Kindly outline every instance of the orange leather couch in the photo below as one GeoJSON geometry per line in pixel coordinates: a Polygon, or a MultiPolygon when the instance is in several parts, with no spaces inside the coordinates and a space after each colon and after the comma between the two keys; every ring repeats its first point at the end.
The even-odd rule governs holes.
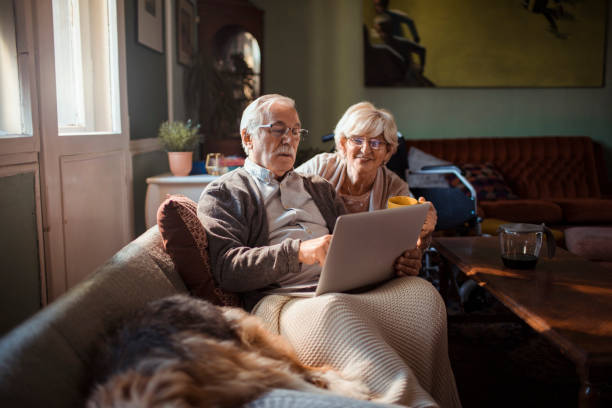
{"type": "Polygon", "coordinates": [[[515,200],[479,201],[479,210],[484,217],[500,219],[513,222],[545,223],[549,225],[560,226],[598,224],[612,224],[612,199],[606,199],[602,192],[602,183],[607,186],[604,166],[599,156],[595,152],[595,145],[589,137],[519,137],[419,140],[406,140],[407,151],[413,146],[425,152],[456,165],[492,163],[501,171],[507,184],[519,198],[515,200]]]}

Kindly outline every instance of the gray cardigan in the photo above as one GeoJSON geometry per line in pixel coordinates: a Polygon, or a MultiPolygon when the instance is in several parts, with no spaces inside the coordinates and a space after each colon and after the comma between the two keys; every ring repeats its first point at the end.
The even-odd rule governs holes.
{"type": "MultiPolygon", "coordinates": [[[[287,274],[297,274],[300,270],[298,256],[300,240],[286,239],[277,245],[269,245],[268,221],[261,193],[255,182],[245,169],[239,168],[222,176],[207,186],[203,192],[198,203],[198,216],[207,233],[211,269],[217,284],[227,291],[242,293],[246,309],[250,310],[261,297],[266,290],[277,286],[279,278],[287,274]]],[[[329,183],[319,176],[301,176],[304,181],[304,186],[321,212],[331,234],[338,216],[346,213],[344,206],[329,183]]]]}

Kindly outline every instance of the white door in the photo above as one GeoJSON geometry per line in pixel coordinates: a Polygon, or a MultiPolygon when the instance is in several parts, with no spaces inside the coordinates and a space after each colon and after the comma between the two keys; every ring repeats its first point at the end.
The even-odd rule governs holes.
{"type": "Polygon", "coordinates": [[[127,187],[131,179],[125,70],[124,0],[81,1],[77,0],[38,0],[34,8],[34,37],[37,53],[37,80],[39,86],[41,150],[40,155],[43,209],[43,227],[48,296],[52,300],[80,281],[131,239],[131,188],[127,187]]]}

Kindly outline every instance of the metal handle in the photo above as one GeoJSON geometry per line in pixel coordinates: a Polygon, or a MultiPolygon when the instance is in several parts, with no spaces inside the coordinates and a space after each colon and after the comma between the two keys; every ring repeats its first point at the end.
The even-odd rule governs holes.
{"type": "Polygon", "coordinates": [[[544,232],[546,236],[548,256],[548,258],[553,258],[555,254],[556,248],[556,244],[554,236],[552,230],[547,227],[542,222],[542,227],[544,232]]]}

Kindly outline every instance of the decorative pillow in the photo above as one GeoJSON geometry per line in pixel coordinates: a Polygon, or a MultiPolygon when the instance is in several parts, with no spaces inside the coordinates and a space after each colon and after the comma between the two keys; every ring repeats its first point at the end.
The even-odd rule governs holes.
{"type": "MultiPolygon", "coordinates": [[[[451,163],[426,153],[419,149],[414,147],[411,147],[408,154],[408,168],[410,172],[420,171],[424,166],[437,165],[449,165],[451,163]]],[[[435,187],[448,188],[449,184],[443,174],[429,174],[425,175],[413,174],[408,173],[406,179],[408,183],[409,187],[435,187]]]]}
{"type": "MultiPolygon", "coordinates": [[[[476,191],[478,201],[489,201],[513,199],[518,199],[517,195],[513,193],[509,186],[506,183],[500,171],[491,163],[488,162],[483,164],[465,164],[460,166],[463,171],[465,176],[472,185],[476,191]]],[[[450,186],[464,190],[469,195],[469,190],[456,176],[452,175],[448,179],[450,186]]]]}
{"type": "Polygon", "coordinates": [[[197,216],[197,206],[195,202],[187,197],[180,195],[170,195],[160,206],[157,213],[157,221],[162,238],[164,247],[174,262],[178,272],[191,294],[198,297],[203,298],[215,304],[229,306],[242,306],[238,294],[224,291],[217,287],[211,273],[207,249],[208,245],[206,231],[197,216]]]}

